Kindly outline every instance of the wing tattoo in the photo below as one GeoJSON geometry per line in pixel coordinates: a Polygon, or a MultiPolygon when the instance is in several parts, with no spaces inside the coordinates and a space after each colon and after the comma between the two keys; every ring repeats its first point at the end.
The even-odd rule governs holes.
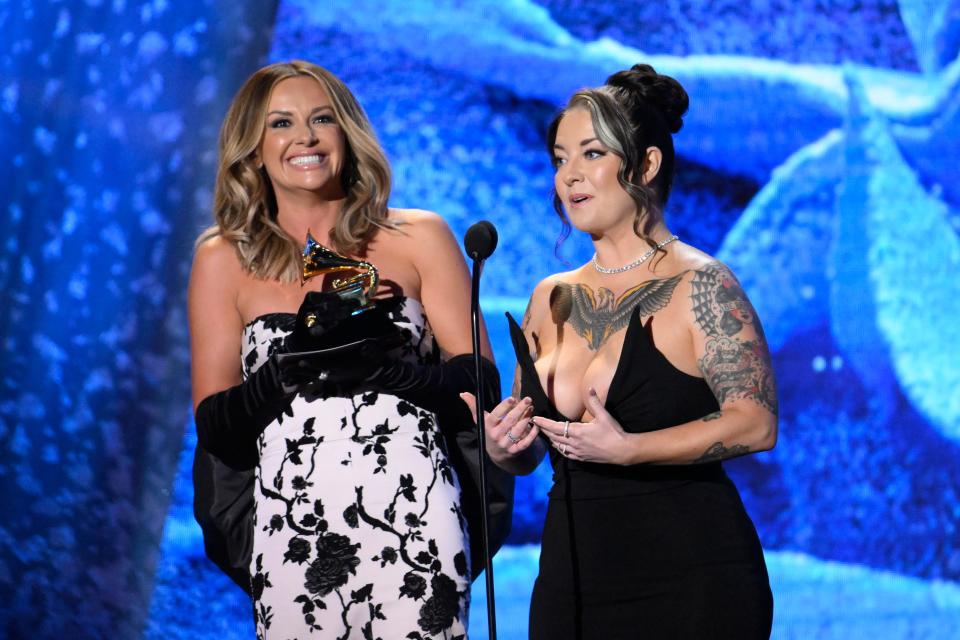
{"type": "Polygon", "coordinates": [[[590,349],[596,351],[612,336],[627,325],[632,314],[636,311],[642,316],[648,316],[664,308],[669,302],[677,285],[686,273],[681,273],[669,278],[649,280],[629,289],[616,298],[609,288],[601,287],[595,293],[589,285],[579,284],[558,283],[551,298],[554,320],[558,322],[568,322],[578,334],[586,340],[590,349]]]}

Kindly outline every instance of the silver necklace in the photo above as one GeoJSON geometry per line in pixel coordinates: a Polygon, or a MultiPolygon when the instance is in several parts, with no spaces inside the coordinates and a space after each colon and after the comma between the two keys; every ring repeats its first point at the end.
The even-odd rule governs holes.
{"type": "Polygon", "coordinates": [[[615,274],[624,272],[632,269],[642,264],[653,255],[657,251],[673,241],[678,240],[678,236],[672,235],[671,237],[659,243],[634,261],[621,267],[615,268],[606,268],[598,264],[596,252],[592,258],[592,263],[597,272],[607,274],[615,274]]]}

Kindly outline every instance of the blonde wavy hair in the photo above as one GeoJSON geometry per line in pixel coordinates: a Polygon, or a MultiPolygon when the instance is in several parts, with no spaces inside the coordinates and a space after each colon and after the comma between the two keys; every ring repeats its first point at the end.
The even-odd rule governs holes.
{"type": "Polygon", "coordinates": [[[365,112],[347,86],[329,71],[309,62],[295,60],[270,65],[260,69],[247,80],[233,99],[222,125],[219,138],[219,158],[214,197],[215,224],[203,231],[197,239],[197,246],[212,237],[221,236],[233,244],[243,267],[256,277],[288,282],[300,279],[302,239],[293,239],[278,225],[276,200],[270,179],[256,156],[264,134],[268,104],[274,87],[284,79],[305,76],[315,78],[330,99],[335,119],[345,137],[347,156],[341,176],[345,202],[329,237],[334,249],[343,254],[359,254],[379,228],[394,228],[387,218],[391,179],[389,165],[365,112]]]}

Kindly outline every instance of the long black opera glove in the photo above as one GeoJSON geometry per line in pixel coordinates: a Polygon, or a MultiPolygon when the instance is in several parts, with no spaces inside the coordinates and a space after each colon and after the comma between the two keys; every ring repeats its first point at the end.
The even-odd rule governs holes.
{"type": "Polygon", "coordinates": [[[332,335],[340,324],[349,319],[360,303],[354,299],[343,299],[333,291],[317,292],[310,291],[306,294],[298,311],[293,331],[284,339],[284,352],[304,352],[332,346],[336,343],[332,335]]]}
{"type": "Polygon", "coordinates": [[[202,529],[204,546],[207,557],[249,595],[252,591],[249,569],[251,562],[254,532],[253,522],[255,470],[234,470],[198,445],[195,450],[193,468],[194,498],[194,517],[202,529]]]}
{"type": "MultiPolygon", "coordinates": [[[[269,424],[283,412],[289,413],[291,395],[304,385],[318,382],[316,373],[292,371],[281,365],[275,354],[241,384],[211,395],[201,401],[196,410],[196,422],[199,445],[232,468],[240,470],[255,467],[257,462],[256,439],[269,424]]],[[[308,292],[299,308],[294,329],[285,339],[279,353],[322,348],[330,338],[342,331],[341,327],[354,324],[351,314],[359,304],[353,300],[343,300],[335,292],[308,292]],[[310,327],[305,320],[308,315],[312,316],[310,327]]]]}
{"type": "MultiPolygon", "coordinates": [[[[459,397],[459,393],[467,391],[475,394],[475,373],[472,354],[463,354],[437,364],[420,364],[391,358],[387,353],[390,348],[397,346],[395,342],[380,340],[367,339],[324,351],[285,356],[281,363],[283,380],[296,382],[320,378],[328,385],[335,385],[344,390],[371,389],[390,393],[430,411],[462,409],[466,413],[466,406],[459,397]]],[[[481,358],[481,365],[484,369],[486,406],[491,407],[499,402],[499,375],[494,365],[485,358],[481,358]]],[[[465,414],[469,423],[469,412],[465,414]]]]}
{"type": "MultiPolygon", "coordinates": [[[[466,406],[459,397],[460,392],[476,393],[475,388],[476,377],[472,354],[461,354],[437,365],[421,365],[401,360],[388,360],[367,376],[365,381],[375,389],[390,393],[431,411],[449,411],[461,408],[466,412],[466,406]]],[[[494,365],[487,359],[481,357],[485,386],[485,406],[491,408],[499,402],[499,375],[494,365]]],[[[464,414],[470,423],[469,412],[464,414]]]]}
{"type": "Polygon", "coordinates": [[[210,395],[200,402],[195,413],[198,442],[205,449],[234,469],[249,469],[257,465],[256,439],[265,428],[282,413],[293,414],[289,412],[290,400],[294,389],[284,385],[275,357],[271,357],[242,383],[222,391],[210,395]]]}

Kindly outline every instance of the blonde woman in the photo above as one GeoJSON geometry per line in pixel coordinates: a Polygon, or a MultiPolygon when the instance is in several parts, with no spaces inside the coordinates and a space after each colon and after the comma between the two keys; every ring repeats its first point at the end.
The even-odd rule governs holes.
{"type": "Polygon", "coordinates": [[[548,452],[554,471],[530,616],[530,638],[547,640],[637,638],[768,638],[772,621],[772,599],[760,541],[736,489],[722,468],[722,460],[772,448],[777,437],[777,401],[773,372],[759,320],[732,272],[724,265],[673,235],[662,216],[673,178],[674,149],[671,135],[680,129],[689,98],[680,84],[646,64],[611,75],[604,86],[578,91],[548,129],[548,148],[555,167],[555,207],[564,222],[589,235],[597,253],[578,269],[548,277],[534,289],[523,324],[511,328],[519,365],[514,396],[495,407],[487,421],[489,449],[494,461],[515,473],[529,473],[548,452]]]}
{"type": "MultiPolygon", "coordinates": [[[[329,72],[313,64],[297,61],[270,65],[252,74],[234,98],[221,129],[214,225],[199,237],[189,288],[193,396],[200,445],[233,470],[255,467],[255,510],[250,571],[258,637],[387,637],[448,638],[465,635],[470,583],[470,552],[458,486],[435,415],[460,404],[455,393],[470,388],[469,276],[458,246],[444,221],[432,212],[389,209],[390,170],[365,114],[347,87],[329,72]],[[330,292],[329,278],[317,277],[301,283],[301,248],[309,230],[319,243],[344,255],[376,265],[381,281],[373,312],[396,328],[392,349],[368,341],[366,349],[282,360],[278,353],[311,351],[324,335],[351,326],[357,306],[330,292]]],[[[491,386],[497,387],[495,371],[489,362],[491,386]]],[[[486,336],[482,351],[490,358],[486,336]]]]}

